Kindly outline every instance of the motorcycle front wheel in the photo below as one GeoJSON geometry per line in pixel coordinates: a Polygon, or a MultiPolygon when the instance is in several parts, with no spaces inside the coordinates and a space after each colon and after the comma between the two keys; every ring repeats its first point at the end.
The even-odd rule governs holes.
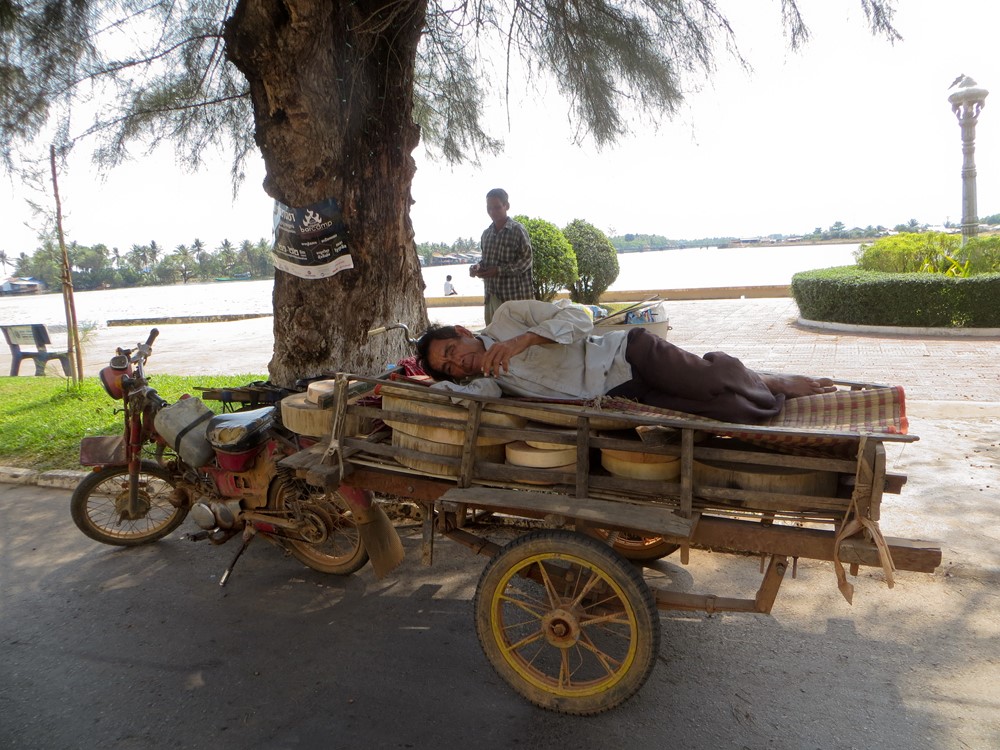
{"type": "Polygon", "coordinates": [[[308,489],[304,500],[300,500],[298,492],[293,491],[287,480],[278,479],[270,488],[268,506],[273,510],[288,512],[302,523],[301,534],[304,540],[290,539],[281,540],[294,557],[308,567],[319,572],[338,575],[350,575],[358,571],[368,562],[369,558],[349,505],[337,492],[326,492],[313,488],[308,489]]]}
{"type": "Polygon", "coordinates": [[[174,480],[168,471],[153,462],[143,460],[137,479],[137,498],[135,511],[129,511],[129,492],[130,474],[127,466],[110,466],[90,474],[74,489],[71,501],[71,512],[74,523],[88,537],[102,543],[118,546],[136,546],[156,541],[174,531],[184,520],[188,512],[187,508],[177,508],[169,501],[174,487],[174,480]]]}

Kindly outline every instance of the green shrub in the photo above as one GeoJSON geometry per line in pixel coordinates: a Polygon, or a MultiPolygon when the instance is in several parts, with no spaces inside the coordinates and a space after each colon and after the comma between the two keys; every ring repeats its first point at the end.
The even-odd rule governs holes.
{"type": "Polygon", "coordinates": [[[619,265],[616,251],[610,240],[602,231],[585,221],[578,219],[572,222],[563,229],[563,233],[572,245],[576,256],[579,278],[569,288],[572,301],[583,304],[598,304],[600,297],[617,278],[619,273],[619,265]]]}
{"type": "Polygon", "coordinates": [[[526,216],[515,216],[515,220],[524,225],[531,241],[532,249],[532,273],[536,299],[550,302],[560,290],[567,288],[578,279],[577,261],[572,245],[559,228],[555,225],[542,219],[530,219],[526,216]]]}
{"type": "Polygon", "coordinates": [[[967,278],[955,278],[939,274],[915,273],[886,273],[864,270],[854,267],[840,267],[803,272],[794,275],[791,284],[792,294],[804,319],[862,325],[922,327],[1000,327],[1000,273],[981,274],[967,278]]]}
{"type": "Polygon", "coordinates": [[[970,275],[985,273],[995,273],[1000,272],[1000,235],[992,235],[987,237],[978,237],[970,239],[960,252],[959,257],[968,262],[970,275]]]}
{"type": "Polygon", "coordinates": [[[945,259],[955,257],[961,246],[961,236],[935,232],[903,233],[897,235],[881,238],[870,244],[861,244],[855,254],[858,267],[864,270],[892,273],[907,273],[922,272],[944,273],[952,267],[945,259]]]}

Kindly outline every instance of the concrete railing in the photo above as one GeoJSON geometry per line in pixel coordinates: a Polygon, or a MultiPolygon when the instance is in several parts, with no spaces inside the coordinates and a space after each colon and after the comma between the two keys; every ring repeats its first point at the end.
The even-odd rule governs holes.
{"type": "MultiPolygon", "coordinates": [[[[606,292],[601,296],[601,302],[606,303],[637,302],[656,297],[665,300],[701,300],[755,298],[782,298],[791,296],[790,285],[778,285],[774,286],[751,286],[700,288],[620,291],[606,292]]],[[[484,301],[482,296],[453,296],[444,297],[425,297],[426,307],[453,307],[482,305],[484,301]]],[[[556,295],[556,299],[565,299],[569,297],[568,293],[563,292],[556,295]]]]}

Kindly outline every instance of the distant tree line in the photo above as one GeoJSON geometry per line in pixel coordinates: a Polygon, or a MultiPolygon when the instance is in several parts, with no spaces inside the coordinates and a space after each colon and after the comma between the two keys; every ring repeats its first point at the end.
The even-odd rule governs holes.
{"type": "MultiPolygon", "coordinates": [[[[160,285],[236,277],[269,278],[274,276],[270,240],[262,238],[255,243],[245,240],[237,246],[225,239],[216,249],[210,249],[200,240],[196,239],[189,245],[180,244],[171,252],[154,241],[144,245],[134,245],[126,252],[101,244],[86,246],[73,242],[67,246],[74,288],[79,290],[160,285]]],[[[40,247],[30,256],[23,252],[13,260],[14,275],[41,279],[52,289],[61,286],[62,255],[58,242],[52,237],[43,237],[40,247]]],[[[3,254],[7,265],[12,261],[3,254]]]]}
{"type": "MultiPolygon", "coordinates": [[[[918,233],[928,231],[930,226],[913,218],[906,222],[897,224],[890,229],[882,225],[872,225],[848,228],[842,221],[837,221],[827,228],[818,227],[804,234],[791,234],[773,233],[760,238],[777,243],[785,242],[858,241],[880,238],[894,232],[918,233]]],[[[741,238],[730,236],[722,236],[691,239],[673,239],[657,234],[628,233],[608,237],[616,252],[625,253],[701,247],[719,247],[738,242],[741,238]]],[[[433,254],[444,255],[468,253],[479,249],[479,242],[474,238],[455,240],[451,245],[441,242],[417,244],[417,253],[428,263],[433,254]]],[[[979,219],[981,224],[1000,225],[1000,213],[979,219]]],[[[947,221],[943,227],[950,228],[958,226],[947,221]]]]}

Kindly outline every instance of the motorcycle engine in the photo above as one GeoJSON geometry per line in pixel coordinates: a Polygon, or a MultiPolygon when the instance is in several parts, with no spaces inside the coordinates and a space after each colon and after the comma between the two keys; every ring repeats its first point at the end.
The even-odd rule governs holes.
{"type": "Polygon", "coordinates": [[[218,528],[227,530],[236,527],[239,514],[239,501],[235,500],[227,503],[214,501],[209,502],[201,501],[195,503],[191,509],[190,514],[195,523],[203,529],[210,530],[218,528]]]}

